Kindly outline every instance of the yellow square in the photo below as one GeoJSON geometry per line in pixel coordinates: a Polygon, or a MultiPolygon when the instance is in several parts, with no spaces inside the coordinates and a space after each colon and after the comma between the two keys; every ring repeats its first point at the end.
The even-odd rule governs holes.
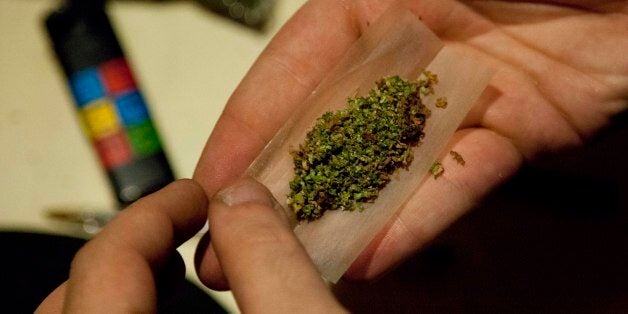
{"type": "Polygon", "coordinates": [[[101,99],[93,102],[84,107],[82,111],[82,118],[86,128],[91,138],[96,139],[100,139],[114,133],[120,129],[120,125],[116,114],[114,105],[109,101],[105,99],[101,99]]]}

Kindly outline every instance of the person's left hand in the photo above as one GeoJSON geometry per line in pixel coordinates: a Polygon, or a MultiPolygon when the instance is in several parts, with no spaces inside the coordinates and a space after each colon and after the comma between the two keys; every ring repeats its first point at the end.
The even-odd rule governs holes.
{"type": "MultiPolygon", "coordinates": [[[[628,46],[628,1],[606,0],[513,0],[491,1],[463,0],[310,0],[284,25],[257,60],[228,101],[207,142],[194,174],[208,195],[241,176],[289,117],[299,113],[316,87],[330,73],[356,41],[391,4],[404,6],[421,20],[451,49],[489,65],[497,71],[484,93],[475,104],[458,130],[448,143],[448,150],[455,150],[464,156],[466,167],[459,167],[451,157],[442,160],[444,168],[457,167],[435,180],[427,180],[396,213],[342,277],[351,280],[372,280],[384,274],[411,256],[451,224],[470,210],[492,190],[516,172],[523,162],[573,146],[582,144],[611,123],[613,115],[628,109],[628,60],[625,56],[628,46]]],[[[201,250],[203,262],[196,272],[206,285],[215,289],[229,289],[211,244],[201,250]]]]}
{"type": "Polygon", "coordinates": [[[337,312],[341,309],[281,214],[272,208],[272,201],[266,189],[250,180],[241,181],[221,192],[209,203],[202,188],[192,180],[180,180],[149,196],[142,199],[123,211],[77,253],[72,263],[70,278],[51,293],[37,309],[37,313],[77,312],[81,313],[156,312],[159,304],[180,281],[184,280],[185,270],[182,258],[176,251],[176,247],[194,235],[203,226],[209,204],[209,221],[214,248],[241,311],[254,311],[295,312],[299,310],[337,312]]]}

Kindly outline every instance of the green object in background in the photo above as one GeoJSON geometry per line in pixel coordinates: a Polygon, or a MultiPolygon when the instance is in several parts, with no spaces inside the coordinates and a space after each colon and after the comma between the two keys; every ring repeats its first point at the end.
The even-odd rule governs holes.
{"type": "Polygon", "coordinates": [[[161,150],[161,147],[158,135],[151,121],[147,121],[145,122],[128,128],[127,133],[133,152],[139,156],[149,156],[161,150]]]}

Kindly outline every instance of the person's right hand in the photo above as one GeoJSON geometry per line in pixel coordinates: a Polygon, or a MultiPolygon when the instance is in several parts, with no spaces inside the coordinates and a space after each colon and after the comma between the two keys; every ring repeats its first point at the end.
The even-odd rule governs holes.
{"type": "MultiPolygon", "coordinates": [[[[535,158],[538,154],[580,144],[609,122],[613,115],[626,109],[628,100],[628,1],[582,0],[514,1],[394,0],[312,0],[305,4],[272,41],[231,97],[206,146],[194,175],[209,195],[239,177],[288,117],[299,111],[304,100],[368,26],[392,3],[402,2],[445,42],[462,53],[483,60],[497,69],[496,75],[450,143],[450,148],[461,153],[466,161],[466,167],[457,167],[449,158],[443,161],[444,167],[453,168],[437,180],[428,180],[354,264],[346,276],[355,279],[368,279],[378,276],[412,254],[468,210],[488,192],[516,171],[523,160],[535,158]]],[[[199,250],[198,276],[211,288],[228,288],[212,246],[199,250]]]]}
{"type": "Polygon", "coordinates": [[[185,269],[182,258],[176,250],[177,246],[193,236],[201,227],[208,212],[212,239],[240,310],[247,313],[342,313],[346,312],[333,296],[293,232],[284,214],[272,208],[273,200],[269,191],[255,181],[250,179],[240,181],[222,191],[209,201],[199,185],[191,180],[179,180],[129,206],[105,227],[97,236],[82,247],[73,259],[68,280],[55,289],[39,306],[35,313],[145,313],[158,312],[160,303],[164,305],[184,279],[185,269]]]}

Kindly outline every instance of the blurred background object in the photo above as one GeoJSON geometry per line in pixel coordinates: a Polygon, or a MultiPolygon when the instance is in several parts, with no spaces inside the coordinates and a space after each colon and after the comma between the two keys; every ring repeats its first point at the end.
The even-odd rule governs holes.
{"type": "MultiPolygon", "coordinates": [[[[104,0],[87,1],[77,0],[67,0],[45,18],[45,24],[51,41],[51,45],[64,72],[86,137],[90,140],[103,168],[106,172],[119,205],[123,208],[142,197],[159,190],[175,179],[170,167],[155,125],[151,118],[150,112],[119,42],[106,13],[104,0]]],[[[67,217],[63,215],[55,215],[56,218],[67,217]]]]}
{"type": "MultiPolygon", "coordinates": [[[[45,18],[45,25],[58,61],[65,73],[85,134],[90,140],[109,179],[120,208],[124,208],[136,200],[161,188],[175,179],[160,140],[157,127],[151,118],[150,112],[133,74],[132,67],[126,57],[105,10],[105,0],[66,0],[45,18]]],[[[208,1],[198,1],[206,8],[260,31],[268,20],[274,3],[270,0],[230,0],[208,1]]],[[[51,217],[61,220],[75,215],[64,215],[58,210],[51,217]]]]}
{"type": "Polygon", "coordinates": [[[257,31],[265,31],[267,25],[274,13],[275,0],[125,0],[128,1],[135,1],[164,2],[187,1],[195,2],[200,6],[208,11],[232,20],[257,31]]]}
{"type": "Polygon", "coordinates": [[[274,4],[274,0],[195,0],[201,5],[215,12],[255,29],[262,30],[272,15],[272,11],[274,4]]]}

